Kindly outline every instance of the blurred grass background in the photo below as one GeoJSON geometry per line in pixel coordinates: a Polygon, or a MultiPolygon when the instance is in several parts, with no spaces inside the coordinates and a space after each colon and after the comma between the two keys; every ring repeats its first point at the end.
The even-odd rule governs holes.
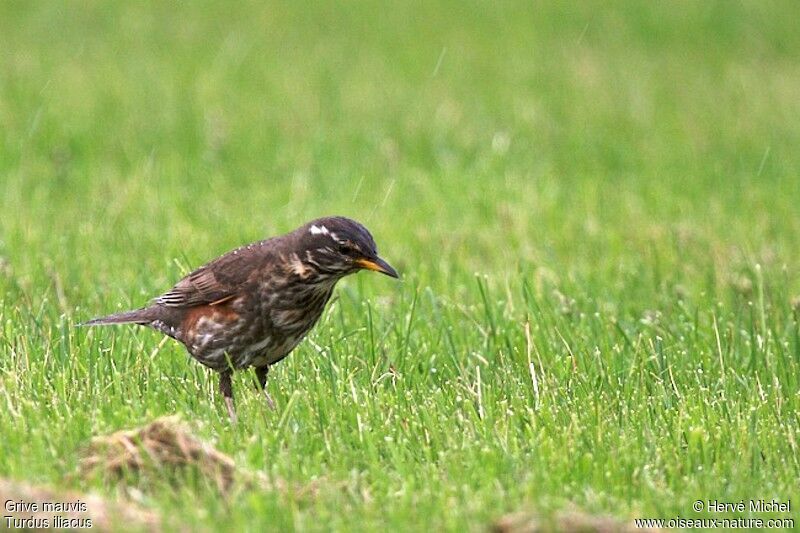
{"type": "Polygon", "coordinates": [[[795,2],[471,2],[203,3],[5,2],[0,6],[0,236],[3,411],[7,449],[22,448],[0,459],[0,474],[58,482],[75,466],[74,450],[90,435],[176,411],[210,422],[205,431],[243,463],[302,484],[321,477],[348,486],[308,503],[252,494],[227,511],[199,489],[207,511],[179,510],[179,500],[156,494],[150,502],[200,527],[224,524],[300,528],[394,525],[480,529],[496,515],[527,506],[552,512],[570,503],[627,518],[638,512],[688,513],[688,497],[797,497],[797,327],[791,302],[800,292],[797,202],[800,198],[800,39],[795,2]],[[155,334],[128,330],[73,331],[73,323],[122,307],[138,306],[199,264],[237,245],[291,229],[324,214],[344,214],[367,224],[383,253],[405,276],[402,285],[363,275],[343,282],[340,301],[307,343],[271,375],[279,404],[301,393],[293,413],[261,415],[263,405],[241,393],[253,423],[229,430],[211,393],[213,380],[155,334]],[[523,325],[529,321],[553,394],[549,410],[531,400],[523,325]],[[481,381],[480,367],[494,424],[511,432],[497,442],[485,419],[462,415],[463,402],[481,381]],[[635,410],[654,401],[653,386],[675,391],[676,417],[635,410]],[[375,431],[366,437],[335,412],[362,406],[375,431]],[[386,399],[371,384],[390,367],[404,372],[386,399]],[[392,440],[393,416],[411,424],[412,442],[392,440]],[[474,439],[454,445],[453,427],[474,439]],[[714,387],[697,375],[714,370],[714,387]],[[692,457],[692,437],[706,444],[692,457]],[[441,448],[431,443],[427,431],[441,436],[441,448]]]}

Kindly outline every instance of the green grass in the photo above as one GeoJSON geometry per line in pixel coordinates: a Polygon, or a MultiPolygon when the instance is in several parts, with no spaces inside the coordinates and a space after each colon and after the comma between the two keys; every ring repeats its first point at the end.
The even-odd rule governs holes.
{"type": "Polygon", "coordinates": [[[622,518],[692,516],[693,500],[788,499],[799,503],[800,374],[800,228],[800,39],[794,2],[626,2],[594,3],[225,3],[78,4],[5,2],[0,10],[0,476],[113,495],[114,489],[75,478],[79,451],[91,437],[178,412],[241,466],[313,491],[242,489],[227,502],[198,479],[145,490],[141,504],[190,527],[286,530],[481,530],[503,513],[526,510],[548,515],[571,507],[622,518]],[[284,231],[323,214],[344,214],[365,222],[404,281],[364,273],[346,280],[311,337],[271,373],[269,387],[280,409],[269,412],[243,373],[237,379],[240,424],[230,427],[212,375],[154,332],[132,328],[78,329],[73,325],[92,316],[143,304],[192,268],[235,246],[284,231]]]}

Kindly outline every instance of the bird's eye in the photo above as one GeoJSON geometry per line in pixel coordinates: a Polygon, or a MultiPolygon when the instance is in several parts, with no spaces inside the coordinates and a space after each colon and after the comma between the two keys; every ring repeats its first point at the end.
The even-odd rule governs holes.
{"type": "Polygon", "coordinates": [[[338,252],[343,255],[349,255],[351,251],[351,247],[346,244],[347,243],[339,243],[338,246],[338,252]]]}

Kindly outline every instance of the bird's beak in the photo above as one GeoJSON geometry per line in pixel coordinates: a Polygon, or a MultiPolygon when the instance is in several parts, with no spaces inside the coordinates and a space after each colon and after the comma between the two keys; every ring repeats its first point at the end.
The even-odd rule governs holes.
{"type": "Polygon", "coordinates": [[[369,259],[365,258],[356,260],[356,263],[362,268],[382,273],[394,278],[399,278],[397,271],[381,258],[376,257],[373,259],[369,259]]]}

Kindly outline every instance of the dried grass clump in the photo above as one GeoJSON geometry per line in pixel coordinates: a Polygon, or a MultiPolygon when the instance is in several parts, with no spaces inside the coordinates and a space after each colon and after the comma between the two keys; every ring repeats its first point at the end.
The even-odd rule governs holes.
{"type": "Polygon", "coordinates": [[[248,483],[254,480],[252,475],[238,476],[233,459],[192,435],[177,415],[160,418],[140,428],[119,431],[109,435],[94,437],[86,450],[80,466],[81,475],[88,478],[99,475],[108,480],[118,480],[133,474],[152,480],[170,479],[176,475],[189,473],[196,471],[209,480],[224,494],[229,491],[237,477],[244,477],[248,483]]]}
{"type": "Polygon", "coordinates": [[[556,532],[577,533],[581,532],[606,533],[619,533],[657,531],[656,529],[636,528],[633,523],[627,523],[608,516],[593,515],[576,510],[571,510],[558,513],[549,519],[543,518],[535,514],[523,512],[512,513],[501,517],[492,524],[490,530],[496,533],[535,533],[556,532]]]}
{"type": "Polygon", "coordinates": [[[94,494],[83,494],[72,491],[60,491],[47,487],[4,479],[0,479],[0,502],[37,502],[41,510],[44,503],[85,503],[85,512],[74,511],[60,512],[21,512],[3,513],[18,518],[52,519],[55,514],[68,519],[91,519],[92,530],[113,531],[122,525],[128,530],[137,530],[155,532],[161,531],[161,519],[156,513],[142,509],[134,504],[121,502],[109,501],[94,494]]]}

